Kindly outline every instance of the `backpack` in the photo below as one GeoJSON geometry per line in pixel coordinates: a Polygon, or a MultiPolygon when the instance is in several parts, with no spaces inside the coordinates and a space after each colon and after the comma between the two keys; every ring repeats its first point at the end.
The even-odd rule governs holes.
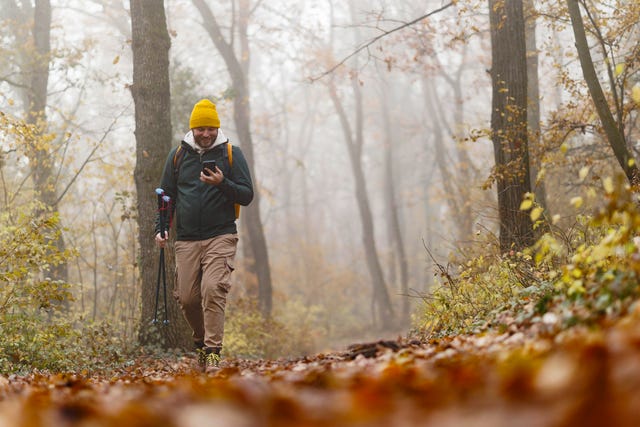
{"type": "MultiPolygon", "coordinates": [[[[181,143],[177,148],[174,154],[173,161],[174,172],[174,176],[176,179],[176,183],[178,177],[181,164],[185,152],[181,143]]],[[[227,154],[223,156],[228,158],[230,169],[233,164],[233,157],[232,144],[228,140],[225,143],[227,147],[226,153],[227,154]]],[[[235,211],[235,215],[236,219],[239,218],[240,208],[240,204],[234,204],[235,211]]],[[[222,152],[225,153],[225,151],[222,152]]]]}

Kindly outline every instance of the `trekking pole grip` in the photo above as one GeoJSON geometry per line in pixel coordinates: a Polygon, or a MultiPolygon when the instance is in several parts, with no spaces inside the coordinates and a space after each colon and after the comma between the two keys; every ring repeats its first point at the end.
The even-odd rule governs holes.
{"type": "Polygon", "coordinates": [[[168,237],[168,230],[169,226],[166,215],[169,210],[170,204],[170,197],[164,193],[164,190],[158,187],[155,191],[157,195],[158,199],[159,222],[160,228],[160,233],[162,238],[168,237]]]}

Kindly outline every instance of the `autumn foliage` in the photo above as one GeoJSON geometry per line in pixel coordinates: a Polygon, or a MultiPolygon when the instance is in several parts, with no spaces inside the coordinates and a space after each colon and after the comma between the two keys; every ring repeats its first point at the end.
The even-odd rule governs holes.
{"type": "MultiPolygon", "coordinates": [[[[534,226],[548,229],[533,246],[519,252],[484,254],[469,259],[454,272],[440,265],[440,283],[425,299],[417,331],[420,335],[433,336],[453,335],[459,333],[478,333],[489,330],[502,331],[530,328],[541,333],[553,333],[578,325],[595,326],[627,314],[635,305],[640,293],[638,282],[640,275],[640,242],[637,237],[640,226],[640,212],[637,197],[621,175],[616,178],[603,178],[598,192],[587,189],[584,201],[594,208],[593,215],[577,215],[574,227],[567,229],[556,227],[553,219],[542,216],[535,203],[523,202],[522,208],[530,213],[534,226]]],[[[576,196],[572,202],[577,205],[583,203],[583,196],[576,196]]],[[[583,171],[583,180],[589,171],[583,171]]]]}
{"type": "Polygon", "coordinates": [[[393,345],[383,342],[367,344],[368,352],[343,351],[290,360],[253,361],[240,359],[226,360],[218,373],[209,376],[196,372],[190,359],[140,359],[119,369],[103,373],[85,371],[55,374],[36,372],[23,376],[0,377],[0,425],[30,427],[68,425],[81,426],[186,426],[209,425],[242,426],[450,426],[471,425],[482,427],[510,425],[516,417],[522,426],[565,426],[602,425],[633,426],[640,414],[635,396],[640,384],[640,370],[638,365],[639,313],[635,312],[610,328],[600,331],[574,330],[546,338],[534,337],[524,332],[443,338],[423,343],[399,340],[393,345]]]}

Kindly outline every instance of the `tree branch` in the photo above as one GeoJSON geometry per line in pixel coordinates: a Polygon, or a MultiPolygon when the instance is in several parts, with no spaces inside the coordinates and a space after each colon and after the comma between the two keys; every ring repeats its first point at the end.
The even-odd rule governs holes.
{"type": "Polygon", "coordinates": [[[58,205],[67,193],[81,173],[93,156],[98,149],[106,139],[113,129],[116,123],[123,114],[123,111],[121,114],[114,118],[108,128],[89,154],[83,162],[78,170],[56,200],[56,205],[58,205]]]}
{"type": "Polygon", "coordinates": [[[383,38],[393,33],[413,25],[417,23],[454,5],[454,2],[450,2],[436,10],[432,11],[413,20],[387,31],[385,31],[381,34],[371,39],[367,42],[359,47],[350,54],[345,57],[339,62],[329,69],[315,77],[310,77],[309,81],[314,82],[330,74],[351,58],[383,38]]]}

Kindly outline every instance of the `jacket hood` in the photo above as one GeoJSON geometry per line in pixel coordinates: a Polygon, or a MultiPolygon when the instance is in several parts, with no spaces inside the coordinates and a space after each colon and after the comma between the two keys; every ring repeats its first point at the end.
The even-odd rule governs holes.
{"type": "Polygon", "coordinates": [[[184,135],[183,141],[192,147],[196,152],[200,153],[211,150],[213,148],[226,142],[228,142],[228,138],[226,137],[221,129],[219,129],[217,137],[211,147],[205,148],[201,147],[196,143],[193,135],[193,131],[191,130],[184,135]]]}

